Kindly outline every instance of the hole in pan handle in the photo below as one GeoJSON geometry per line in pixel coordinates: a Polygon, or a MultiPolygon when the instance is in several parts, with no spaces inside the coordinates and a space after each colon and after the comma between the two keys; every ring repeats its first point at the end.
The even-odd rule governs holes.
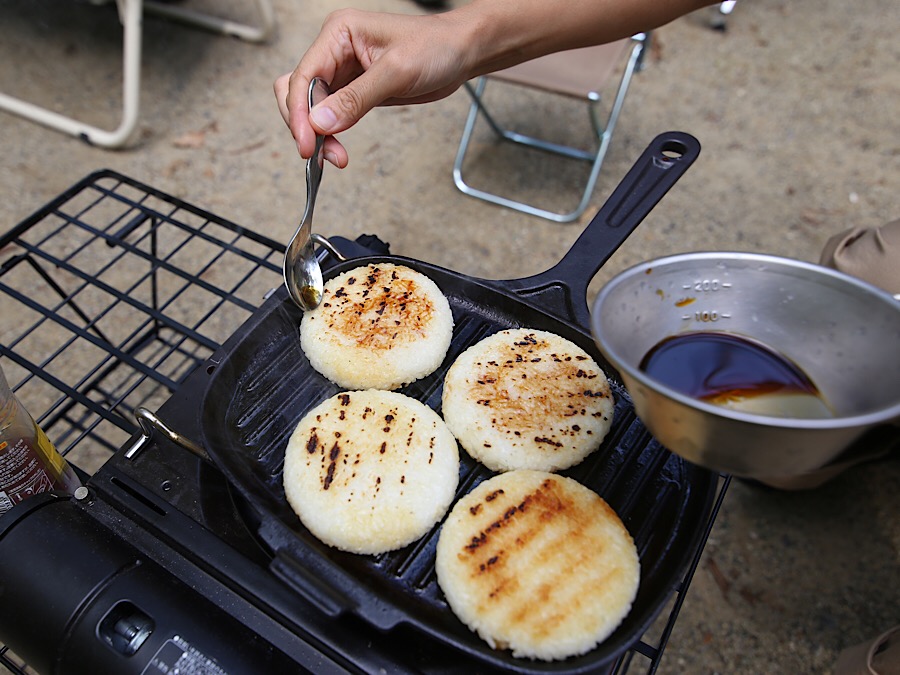
{"type": "Polygon", "coordinates": [[[658,135],[648,146],[562,259],[550,269],[537,275],[509,282],[508,286],[523,294],[527,294],[562,281],[568,284],[572,306],[567,311],[580,325],[589,326],[589,313],[586,300],[587,288],[594,275],[694,162],[700,151],[700,142],[685,132],[671,131],[658,135]]]}

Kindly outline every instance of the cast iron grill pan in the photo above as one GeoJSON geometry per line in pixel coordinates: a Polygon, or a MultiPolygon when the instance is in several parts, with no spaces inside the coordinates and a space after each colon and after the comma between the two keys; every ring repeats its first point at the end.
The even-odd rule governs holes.
{"type": "MultiPolygon", "coordinates": [[[[375,556],[350,555],[324,545],[305,529],[288,505],[281,485],[285,446],[297,423],[309,409],[342,390],[313,370],[299,345],[300,313],[282,287],[210,360],[208,385],[199,408],[203,446],[255,512],[257,534],[273,554],[271,570],[293,589],[332,618],[350,612],[383,631],[407,623],[481,662],[513,672],[591,672],[617,657],[642,636],[671,595],[698,543],[715,494],[716,476],[667,452],[635,417],[632,403],[615,370],[600,355],[589,333],[586,288],[596,271],[693,162],[700,149],[695,138],[673,131],[656,138],[563,259],[548,271],[527,279],[495,281],[477,279],[422,262],[393,255],[354,258],[325,270],[326,279],[367,263],[400,263],[430,276],[447,296],[455,321],[451,347],[439,371],[400,390],[440,412],[442,383],[447,369],[461,352],[484,337],[507,328],[525,327],[555,332],[583,347],[608,373],[616,402],[613,427],[599,450],[565,473],[595,490],[615,509],[636,541],[641,562],[641,585],[632,610],[613,635],[587,655],[549,663],[513,658],[508,652],[493,650],[454,616],[437,585],[434,562],[440,522],[429,534],[404,549],[375,556]]],[[[458,498],[493,474],[462,451],[458,498]]]]}

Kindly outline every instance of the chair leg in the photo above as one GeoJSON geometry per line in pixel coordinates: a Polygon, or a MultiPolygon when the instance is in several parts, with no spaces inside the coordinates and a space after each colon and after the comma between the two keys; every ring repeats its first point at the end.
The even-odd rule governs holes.
{"type": "Polygon", "coordinates": [[[734,9],[736,2],[735,0],[725,0],[712,9],[710,21],[710,27],[716,30],[723,31],[727,30],[727,19],[734,9]]]}
{"type": "Polygon", "coordinates": [[[463,177],[462,168],[479,114],[483,114],[490,128],[502,139],[526,145],[530,144],[516,139],[518,135],[503,128],[494,120],[481,101],[487,82],[486,78],[481,77],[473,88],[467,82],[465,86],[472,97],[472,101],[454,163],[453,176],[457,188],[466,195],[528,214],[561,223],[573,221],[582,214],[577,212],[560,214],[475,188],[467,183],[463,177]]]}
{"type": "Polygon", "coordinates": [[[556,222],[565,223],[574,221],[584,213],[588,206],[595,187],[632,78],[641,63],[645,44],[644,40],[639,40],[633,46],[606,121],[602,123],[598,114],[599,96],[591,96],[588,102],[588,110],[597,145],[596,150],[590,151],[552,143],[503,128],[492,117],[482,101],[487,79],[483,77],[478,80],[474,89],[467,82],[466,89],[473,98],[454,163],[453,172],[454,181],[458,189],[465,194],[488,202],[556,222]],[[569,158],[591,162],[591,169],[579,202],[574,210],[567,212],[555,212],[481,190],[470,185],[464,180],[462,168],[479,114],[483,115],[489,126],[501,139],[569,158]]]}
{"type": "MultiPolygon", "coordinates": [[[[153,0],[116,0],[120,20],[123,27],[123,107],[121,121],[113,131],[103,129],[12,96],[0,92],[0,109],[62,132],[78,137],[90,144],[108,148],[119,148],[125,145],[132,135],[138,123],[141,73],[142,23],[144,11],[150,12],[223,34],[234,36],[251,42],[264,42],[274,33],[275,22],[274,11],[270,0],[255,0],[260,17],[260,26],[256,27],[245,25],[182,8],[162,4],[153,0]]],[[[104,0],[96,0],[94,4],[104,4],[104,0]]]]}
{"type": "Polygon", "coordinates": [[[577,210],[580,214],[586,209],[595,186],[623,105],[633,75],[641,66],[645,46],[645,42],[638,42],[633,46],[614,100],[605,123],[600,122],[597,107],[598,99],[591,99],[589,106],[591,121],[599,140],[599,147],[584,194],[577,210]]]}
{"type": "Polygon", "coordinates": [[[0,93],[0,108],[62,132],[81,138],[90,144],[109,148],[117,148],[123,146],[131,136],[137,124],[139,109],[141,47],[142,0],[117,0],[120,19],[123,26],[123,111],[120,123],[114,131],[108,131],[11,96],[0,93]]]}
{"type": "MultiPolygon", "coordinates": [[[[475,90],[469,83],[463,84],[473,100],[472,105],[476,113],[480,113],[494,133],[502,140],[546,151],[555,154],[577,159],[590,161],[596,156],[594,152],[571,147],[546,141],[542,139],[524,134],[502,127],[493,117],[483,102],[482,98],[486,86],[487,78],[480,78],[475,90]]],[[[474,128],[475,117],[472,117],[472,128],[474,128]]],[[[594,131],[598,130],[596,124],[594,124],[594,131]]],[[[601,132],[597,131],[598,137],[601,132]]],[[[471,136],[471,127],[469,133],[471,136]]]]}
{"type": "Polygon", "coordinates": [[[190,25],[199,27],[217,33],[236,37],[251,42],[266,42],[274,32],[275,24],[274,10],[270,0],[255,0],[260,20],[260,26],[252,26],[210,15],[186,8],[162,3],[155,0],[146,0],[145,5],[146,12],[190,25]]]}

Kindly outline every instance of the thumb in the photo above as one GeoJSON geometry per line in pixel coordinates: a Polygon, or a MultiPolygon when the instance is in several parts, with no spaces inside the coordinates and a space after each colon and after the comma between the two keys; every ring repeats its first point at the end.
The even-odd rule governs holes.
{"type": "Polygon", "coordinates": [[[351,127],[370,111],[395,94],[390,84],[393,78],[388,76],[380,77],[378,73],[380,69],[374,66],[343,87],[334,92],[323,101],[310,109],[310,122],[319,134],[334,135],[351,127]]]}

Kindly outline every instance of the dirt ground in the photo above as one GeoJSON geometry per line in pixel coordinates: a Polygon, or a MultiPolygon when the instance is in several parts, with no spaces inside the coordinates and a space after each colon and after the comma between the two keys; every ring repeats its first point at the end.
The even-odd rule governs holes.
{"type": "MultiPolygon", "coordinates": [[[[316,230],[327,235],[379,234],[395,252],[485,278],[520,278],[546,269],[559,260],[650,140],[665,130],[692,133],[703,145],[699,160],[594,278],[591,294],[616,272],[644,259],[689,250],[763,251],[815,262],[828,237],[853,225],[875,226],[899,217],[900,157],[900,45],[896,38],[900,7],[894,0],[791,2],[784,0],[739,1],[724,30],[710,28],[711,12],[699,12],[654,31],[645,69],[635,77],[591,205],[579,224],[560,225],[490,205],[460,194],[450,173],[470,100],[463,91],[429,106],[377,110],[344,136],[352,162],[344,172],[327,166],[316,209],[316,230]]],[[[149,17],[144,18],[140,121],[132,142],[124,150],[105,150],[7,113],[0,113],[0,228],[8,229],[93,170],[109,167],[249,228],[286,242],[296,226],[305,201],[303,165],[276,109],[270,86],[277,75],[292,68],[328,12],[346,4],[332,0],[274,0],[278,30],[267,44],[252,44],[149,17]]],[[[900,622],[900,468],[896,459],[853,469],[822,488],[807,492],[779,492],[736,481],[729,490],[658,672],[663,673],[829,673],[841,650],[900,622]]],[[[0,91],[109,129],[117,126],[121,107],[121,28],[112,5],[44,0],[1,0],[0,5],[0,91]]],[[[577,191],[572,173],[546,161],[508,159],[482,133],[474,149],[495,169],[482,173],[529,197],[555,205],[569,203],[577,191]]],[[[581,133],[586,119],[581,104],[557,97],[552,102],[501,89],[496,100],[524,124],[553,125],[564,138],[581,133]]],[[[184,0],[184,4],[251,22],[256,20],[252,2],[184,0]]],[[[356,7],[406,13],[425,12],[408,0],[361,0],[356,7]]]]}

